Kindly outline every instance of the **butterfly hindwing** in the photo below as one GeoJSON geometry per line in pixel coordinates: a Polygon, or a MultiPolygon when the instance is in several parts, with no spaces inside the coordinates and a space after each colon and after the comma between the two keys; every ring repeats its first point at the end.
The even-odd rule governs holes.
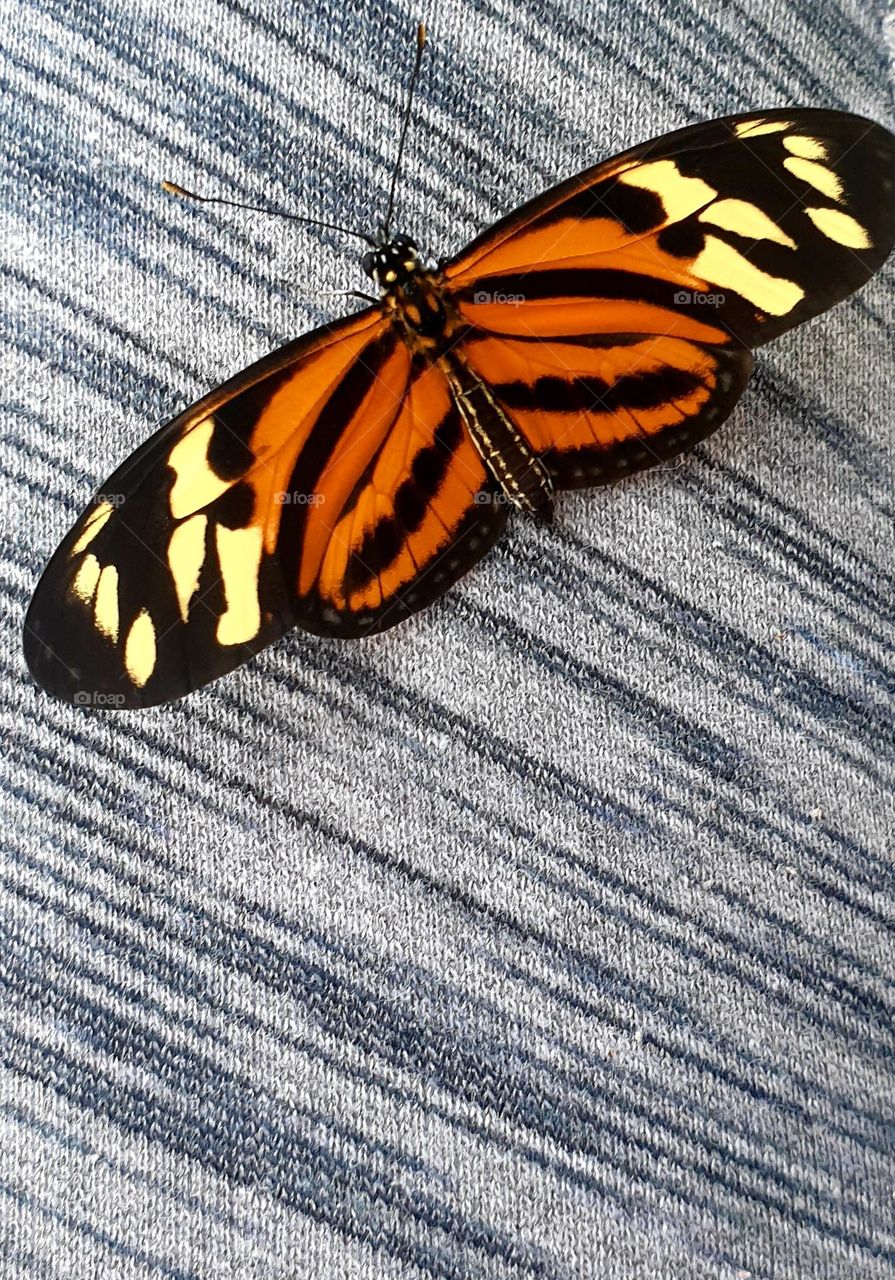
{"type": "Polygon", "coordinates": [[[728,416],[744,388],[753,364],[751,353],[742,347],[710,346],[679,338],[653,335],[597,335],[578,340],[533,340],[480,333],[470,336],[464,346],[465,359],[486,382],[503,410],[547,466],[555,488],[574,488],[604,484],[665,461],[714,432],[728,416]]]}
{"type": "Polygon", "coordinates": [[[359,417],[354,431],[365,440],[362,449],[348,432],[335,448],[318,484],[320,504],[306,511],[303,534],[293,544],[301,547],[299,578],[301,624],[309,630],[348,638],[386,629],[432,601],[469,569],[493,544],[506,522],[506,507],[462,423],[444,375],[435,364],[407,359],[410,366],[406,387],[385,432],[371,442],[367,420],[359,417]]]}

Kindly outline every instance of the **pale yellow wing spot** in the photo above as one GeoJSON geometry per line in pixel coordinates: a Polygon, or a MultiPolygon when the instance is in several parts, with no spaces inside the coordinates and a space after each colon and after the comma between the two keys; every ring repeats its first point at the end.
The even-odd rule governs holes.
{"type": "Polygon", "coordinates": [[[261,623],[258,578],[262,553],[263,529],[258,525],[232,530],[219,525],[216,530],[216,543],[227,608],[218,621],[216,637],[221,645],[231,645],[249,642],[259,633],[261,623]]]}
{"type": "Polygon", "coordinates": [[[640,165],[624,171],[619,175],[619,182],[649,190],[661,199],[667,220],[673,222],[685,219],[714,199],[719,193],[702,179],[683,176],[672,159],[665,159],[640,165]]]}
{"type": "Polygon", "coordinates": [[[71,584],[72,592],[87,605],[92,602],[100,576],[101,568],[98,560],[94,555],[88,554],[84,558],[71,584]]]}
{"type": "Polygon", "coordinates": [[[794,249],[796,242],[788,235],[761,209],[750,202],[738,199],[730,198],[716,201],[699,215],[699,219],[753,240],[767,239],[794,249]]]}
{"type": "Polygon", "coordinates": [[[209,416],[188,430],[172,449],[167,464],[177,473],[170,495],[170,506],[174,519],[182,519],[207,506],[231,487],[232,481],[221,479],[210,467],[207,456],[214,430],[213,416],[209,416]]]}
{"type": "Polygon", "coordinates": [[[735,126],[735,134],[742,138],[751,138],[783,131],[792,128],[792,123],[787,121],[768,121],[761,118],[741,122],[735,126]]]}
{"type": "Polygon", "coordinates": [[[71,548],[69,554],[74,556],[84,549],[98,534],[110,517],[114,508],[109,502],[102,502],[90,514],[80,535],[71,548]]]}
{"type": "Polygon", "coordinates": [[[766,313],[774,315],[786,315],[805,295],[800,286],[791,280],[773,276],[761,270],[731,246],[713,236],[707,236],[704,249],[692,263],[693,272],[711,281],[721,289],[727,287],[735,291],[766,313]]]}
{"type": "Polygon", "coordinates": [[[103,568],[97,587],[94,605],[94,614],[97,628],[114,643],[117,643],[119,628],[118,570],[114,565],[110,564],[103,568]]]}
{"type": "Polygon", "coordinates": [[[126,670],[133,683],[138,687],[143,687],[149,679],[155,667],[157,654],[155,629],[149,614],[144,608],[137,617],[131,627],[126,640],[124,657],[126,670]]]}
{"type": "Polygon", "coordinates": [[[207,517],[200,512],[176,527],[169,541],[167,556],[183,621],[188,621],[189,603],[198,586],[205,555],[207,517]]]}
{"type": "Polygon", "coordinates": [[[873,246],[866,229],[850,215],[841,210],[822,207],[808,207],[805,211],[816,227],[828,238],[848,248],[855,249],[867,249],[873,246]]]}
{"type": "Polygon", "coordinates": [[[791,156],[784,160],[784,167],[798,179],[807,183],[831,199],[839,200],[843,194],[842,185],[836,174],[829,168],[813,160],[797,156],[791,156]]]}
{"type": "Polygon", "coordinates": [[[827,159],[828,151],[825,145],[818,139],[803,135],[795,134],[787,137],[783,140],[784,147],[794,155],[805,159],[821,161],[827,159]]]}

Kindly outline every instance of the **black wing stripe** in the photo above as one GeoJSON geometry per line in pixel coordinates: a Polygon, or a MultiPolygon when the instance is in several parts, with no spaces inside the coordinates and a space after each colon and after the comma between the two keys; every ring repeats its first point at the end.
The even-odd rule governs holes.
{"type": "Polygon", "coordinates": [[[505,408],[560,414],[577,414],[583,411],[598,409],[602,412],[619,412],[627,409],[649,410],[669,401],[690,396],[701,384],[701,378],[687,369],[668,368],[631,374],[610,382],[594,375],[579,375],[566,377],[547,375],[539,377],[531,384],[519,381],[494,385],[491,390],[505,408]]]}

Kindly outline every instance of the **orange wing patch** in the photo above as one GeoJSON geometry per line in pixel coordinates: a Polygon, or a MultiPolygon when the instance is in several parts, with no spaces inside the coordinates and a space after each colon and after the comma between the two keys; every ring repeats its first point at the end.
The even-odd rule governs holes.
{"type": "Polygon", "coordinates": [[[387,433],[373,453],[351,467],[355,482],[347,501],[337,467],[322,474],[319,488],[325,500],[312,515],[314,539],[306,538],[300,568],[303,603],[322,628],[328,625],[341,634],[357,634],[391,624],[443,591],[490,547],[506,520],[505,507],[456,411],[445,376],[437,366],[419,363],[387,433]]]}
{"type": "MultiPolygon", "coordinates": [[[[284,491],[313,437],[340,433],[338,391],[353,369],[373,383],[384,343],[396,344],[388,321],[377,309],[323,328],[259,362],[175,419],[132,456],[103,486],[104,500],[89,507],[57,551],[40,582],[27,616],[24,645],[30,667],[42,685],[64,698],[105,706],[149,705],[174,698],[236,666],[295,623],[295,596],[286,592],[278,563],[284,491]]],[[[365,380],[357,373],[350,379],[355,395],[365,380]]]]}
{"type": "Polygon", "coordinates": [[[302,552],[297,587],[299,595],[307,594],[318,576],[340,516],[362,476],[387,444],[402,410],[410,372],[410,352],[404,343],[396,343],[378,366],[375,377],[352,411],[351,416],[341,424],[339,433],[330,440],[324,464],[315,478],[304,465],[296,469],[294,481],[297,498],[302,498],[301,485],[313,481],[313,491],[307,495],[307,513],[302,534],[302,552]]]}

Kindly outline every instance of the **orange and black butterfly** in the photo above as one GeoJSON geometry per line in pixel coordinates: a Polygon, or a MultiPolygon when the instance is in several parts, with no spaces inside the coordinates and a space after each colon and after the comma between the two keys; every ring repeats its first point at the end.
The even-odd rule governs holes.
{"type": "Polygon", "coordinates": [[[60,546],[38,586],[26,620],[25,652],[36,681],[57,697],[98,706],[138,708],[178,698],[232,670],[294,626],[329,637],[352,638],[382,632],[434,601],[484,556],[503,530],[510,507],[550,520],[556,490],[605,484],[671,457],[714,432],[730,413],[750,376],[753,349],[830,307],[863,285],[884,262],[895,240],[895,137],[877,123],[833,110],[796,109],[749,113],[681,129],[587,170],[511,213],[436,270],[424,265],[411,238],[381,234],[362,263],[381,291],[370,307],[294,341],[239,374],[170,422],[115,472],[60,546]]]}

